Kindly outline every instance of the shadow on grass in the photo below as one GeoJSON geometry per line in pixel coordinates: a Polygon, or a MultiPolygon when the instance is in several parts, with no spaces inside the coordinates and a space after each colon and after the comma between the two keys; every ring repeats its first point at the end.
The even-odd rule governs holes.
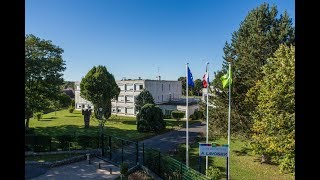
{"type": "Polygon", "coordinates": [[[65,116],[63,117],[78,117],[80,116],[69,115],[67,115],[65,116]]]}
{"type": "Polygon", "coordinates": [[[136,125],[136,121],[120,121],[124,124],[133,125],[136,125]]]}
{"type": "MultiPolygon", "coordinates": [[[[62,126],[42,127],[35,127],[34,130],[37,135],[46,135],[53,136],[68,135],[77,136],[82,135],[95,136],[99,136],[100,134],[100,127],[98,126],[91,126],[88,128],[84,128],[84,125],[79,126],[77,125],[60,125],[62,126]]],[[[108,135],[110,135],[116,137],[117,137],[130,140],[143,139],[146,137],[151,137],[149,136],[154,134],[152,133],[141,133],[136,130],[121,129],[119,128],[105,126],[104,129],[106,137],[108,135]]]]}
{"type": "Polygon", "coordinates": [[[58,119],[58,117],[52,116],[52,117],[47,118],[43,118],[40,120],[51,119],[58,119]]]}
{"type": "Polygon", "coordinates": [[[40,119],[40,121],[53,121],[50,119],[40,119]]]}
{"type": "Polygon", "coordinates": [[[271,161],[267,162],[262,162],[261,160],[261,156],[256,156],[258,157],[254,158],[254,160],[252,161],[257,162],[261,164],[275,165],[276,166],[280,164],[271,161]]]}
{"type": "Polygon", "coordinates": [[[241,150],[233,150],[233,151],[237,156],[241,156],[250,155],[248,154],[251,150],[251,149],[247,147],[242,147],[241,150]]]}

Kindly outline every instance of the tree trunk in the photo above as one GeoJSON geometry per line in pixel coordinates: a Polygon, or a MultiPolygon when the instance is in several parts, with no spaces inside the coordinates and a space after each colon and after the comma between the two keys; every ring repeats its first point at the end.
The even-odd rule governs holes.
{"type": "Polygon", "coordinates": [[[31,118],[27,117],[26,124],[25,123],[25,128],[28,129],[29,127],[29,119],[31,118]]]}

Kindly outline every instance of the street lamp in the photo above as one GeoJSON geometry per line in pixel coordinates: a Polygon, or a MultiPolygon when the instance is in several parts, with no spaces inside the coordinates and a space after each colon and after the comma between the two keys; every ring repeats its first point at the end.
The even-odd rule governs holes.
{"type": "Polygon", "coordinates": [[[101,148],[102,156],[103,156],[105,155],[104,150],[104,134],[103,129],[104,123],[102,110],[104,109],[101,107],[99,107],[98,110],[99,123],[100,127],[101,141],[101,148]]]}

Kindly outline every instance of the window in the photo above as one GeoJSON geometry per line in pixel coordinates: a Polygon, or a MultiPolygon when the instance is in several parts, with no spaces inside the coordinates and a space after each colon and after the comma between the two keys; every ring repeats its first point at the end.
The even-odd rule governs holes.
{"type": "Polygon", "coordinates": [[[139,85],[139,89],[142,90],[143,89],[143,85],[139,85]]]}
{"type": "Polygon", "coordinates": [[[169,85],[169,92],[171,88],[170,85],[169,83],[169,85]]]}

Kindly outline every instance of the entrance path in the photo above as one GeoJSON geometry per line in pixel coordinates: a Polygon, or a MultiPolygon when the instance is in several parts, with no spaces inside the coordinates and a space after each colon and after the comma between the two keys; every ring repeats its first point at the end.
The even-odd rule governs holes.
{"type": "Polygon", "coordinates": [[[92,158],[91,160],[91,164],[88,164],[87,160],[82,161],[70,164],[57,167],[54,167],[50,169],[44,174],[30,180],[75,180],[82,179],[80,180],[89,179],[114,179],[120,176],[120,168],[101,160],[97,158],[92,158]],[[105,163],[101,165],[101,169],[98,169],[98,165],[99,161],[105,163]],[[109,169],[112,168],[112,174],[110,174],[109,169]]]}
{"type": "MultiPolygon", "coordinates": [[[[170,150],[177,148],[180,143],[185,144],[186,142],[186,128],[184,128],[177,130],[168,132],[139,142],[139,146],[141,147],[143,142],[146,147],[157,149],[164,153],[166,153],[170,150]]],[[[206,129],[206,124],[199,122],[200,123],[196,123],[189,125],[189,144],[195,139],[200,132],[201,132],[205,133],[206,129]]]]}

